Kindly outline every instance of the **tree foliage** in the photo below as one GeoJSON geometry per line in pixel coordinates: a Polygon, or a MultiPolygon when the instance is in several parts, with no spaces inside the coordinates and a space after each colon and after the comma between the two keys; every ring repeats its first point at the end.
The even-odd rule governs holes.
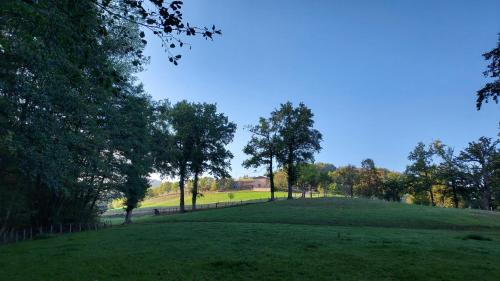
{"type": "Polygon", "coordinates": [[[499,37],[496,48],[495,48],[488,52],[483,54],[484,59],[491,62],[487,67],[488,69],[483,73],[485,77],[489,77],[494,80],[489,82],[481,89],[477,93],[477,98],[476,105],[478,110],[480,110],[483,103],[488,103],[490,99],[496,103],[497,103],[500,95],[500,33],[499,37]]]}
{"type": "Polygon", "coordinates": [[[270,184],[271,200],[274,200],[274,195],[275,189],[273,163],[281,146],[280,140],[277,134],[277,131],[272,120],[261,117],[258,124],[249,128],[252,135],[247,145],[244,147],[243,152],[251,157],[243,162],[243,166],[247,168],[252,167],[256,168],[262,166],[266,166],[268,175],[270,179],[270,184]]]}
{"type": "MultiPolygon", "coordinates": [[[[149,29],[165,43],[168,50],[181,45],[181,36],[199,35],[209,39],[221,31],[215,28],[197,28],[187,24],[182,17],[180,1],[102,1],[88,0],[76,1],[62,0],[18,1],[0,1],[0,220],[0,232],[12,227],[35,226],[65,222],[83,222],[93,220],[107,199],[124,195],[127,210],[135,208],[144,195],[148,184],[146,177],[156,162],[158,126],[156,106],[145,94],[134,76],[148,60],[142,53],[146,43],[144,29],[149,29]]],[[[180,55],[170,54],[170,60],[176,65],[180,55]]]]}
{"type": "Polygon", "coordinates": [[[297,172],[297,165],[308,162],[314,161],[314,153],[321,151],[322,134],[317,130],[313,128],[314,124],[313,115],[312,111],[301,102],[298,107],[294,107],[290,101],[284,104],[281,104],[280,108],[271,113],[271,119],[275,126],[278,133],[281,148],[277,155],[278,163],[286,169],[288,178],[288,198],[292,200],[292,188],[298,177],[297,172]]]}

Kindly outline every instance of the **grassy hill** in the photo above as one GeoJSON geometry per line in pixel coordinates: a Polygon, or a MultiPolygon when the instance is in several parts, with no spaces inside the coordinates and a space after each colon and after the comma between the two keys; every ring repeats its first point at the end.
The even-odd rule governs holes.
{"type": "Polygon", "coordinates": [[[96,232],[80,233],[0,247],[0,270],[3,280],[455,280],[500,280],[500,214],[473,210],[443,209],[373,200],[329,198],[325,199],[305,199],[267,203],[159,217],[150,217],[130,226],[120,226],[96,232]]]}

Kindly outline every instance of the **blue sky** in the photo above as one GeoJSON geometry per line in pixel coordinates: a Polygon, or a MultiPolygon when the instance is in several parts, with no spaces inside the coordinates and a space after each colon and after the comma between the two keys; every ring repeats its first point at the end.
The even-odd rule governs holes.
{"type": "Polygon", "coordinates": [[[418,141],[429,142],[437,138],[459,150],[481,136],[495,137],[499,131],[500,105],[488,104],[480,111],[475,110],[475,93],[488,80],[481,75],[487,64],[480,55],[496,46],[500,29],[500,1],[329,1],[200,0],[185,2],[184,17],[193,24],[210,26],[214,24],[222,29],[224,35],[212,41],[191,38],[192,49],[178,50],[183,56],[178,67],[170,64],[158,41],[151,37],[145,53],[151,57],[151,62],[139,76],[147,92],[156,99],[183,100],[218,103],[218,110],[224,113],[239,126],[234,141],[228,148],[235,154],[231,171],[234,177],[262,174],[264,169],[246,170],[240,166],[245,157],[241,150],[250,137],[244,126],[256,123],[260,116],[266,116],[281,103],[288,101],[295,103],[304,102],[315,114],[316,127],[324,134],[323,149],[316,157],[317,161],[333,163],[338,166],[351,163],[357,165],[365,158],[373,158],[376,165],[398,171],[403,171],[408,162],[407,155],[418,141]]]}

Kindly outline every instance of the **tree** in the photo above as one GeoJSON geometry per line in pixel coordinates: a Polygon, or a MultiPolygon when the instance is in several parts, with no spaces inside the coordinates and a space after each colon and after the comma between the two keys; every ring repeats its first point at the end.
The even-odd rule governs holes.
{"type": "Polygon", "coordinates": [[[192,203],[192,208],[196,210],[196,201],[198,194],[198,186],[199,176],[204,172],[208,172],[217,177],[222,178],[230,177],[228,171],[230,168],[230,161],[233,157],[232,153],[225,148],[233,139],[236,128],[236,124],[229,122],[228,118],[223,113],[217,113],[217,109],[215,104],[204,104],[194,104],[195,110],[195,123],[191,134],[193,138],[193,145],[191,153],[190,166],[191,173],[193,174],[192,203]]]}
{"type": "Polygon", "coordinates": [[[338,168],[335,172],[330,172],[330,176],[335,183],[336,183],[338,187],[342,189],[347,190],[348,195],[353,199],[354,193],[354,186],[358,184],[359,178],[359,173],[357,169],[353,164],[338,168]]]}
{"type": "Polygon", "coordinates": [[[465,177],[463,163],[455,156],[454,149],[445,145],[440,142],[435,142],[434,146],[437,154],[441,159],[442,161],[437,168],[437,178],[443,182],[446,187],[450,190],[452,197],[454,207],[458,208],[460,199],[459,196],[465,191],[466,181],[465,177]]]}
{"type": "Polygon", "coordinates": [[[1,1],[0,6],[0,65],[2,72],[0,79],[0,109],[3,125],[0,131],[0,142],[9,152],[0,156],[0,162],[8,158],[10,164],[7,170],[0,168],[0,186],[16,177],[19,186],[16,193],[16,206],[9,206],[6,213],[15,218],[17,226],[30,224],[36,226],[55,223],[93,220],[97,214],[96,204],[116,192],[123,175],[118,173],[111,132],[117,128],[110,121],[117,110],[117,95],[127,96],[133,82],[133,75],[140,67],[131,62],[135,58],[139,64],[145,61],[128,52],[131,48],[139,52],[143,48],[138,29],[121,21],[108,22],[94,5],[87,1],[47,1],[1,1]],[[106,35],[98,31],[103,25],[106,29],[106,35]]]}
{"type": "Polygon", "coordinates": [[[494,200],[495,194],[500,188],[500,183],[497,176],[498,172],[498,165],[500,150],[499,146],[500,140],[495,140],[486,137],[482,137],[476,142],[470,142],[468,146],[459,154],[459,159],[465,163],[468,175],[476,190],[480,199],[480,205],[482,209],[495,209],[497,205],[494,200]]]}
{"type": "Polygon", "coordinates": [[[361,161],[361,168],[359,171],[359,178],[358,183],[355,187],[355,191],[358,195],[366,197],[381,197],[381,191],[380,193],[381,183],[381,178],[373,160],[369,158],[361,161]]]}
{"type": "Polygon", "coordinates": [[[126,133],[128,144],[120,143],[118,135],[127,131],[129,125],[116,118],[129,96],[135,96],[136,79],[134,75],[147,60],[143,55],[143,49],[146,43],[145,34],[139,28],[148,29],[161,38],[169,54],[169,60],[176,65],[181,56],[171,53],[172,48],[184,45],[180,37],[200,35],[210,40],[214,34],[220,34],[220,30],[215,28],[199,28],[189,25],[183,18],[181,11],[182,1],[152,1],[40,0],[36,1],[0,1],[0,118],[0,233],[9,227],[34,226],[65,222],[82,222],[94,220],[98,213],[97,204],[120,195],[131,187],[145,186],[141,179],[145,170],[125,169],[127,161],[142,162],[144,151],[131,150],[129,146],[144,138],[139,135],[130,136],[132,131],[142,131],[137,127],[126,133]]]}
{"type": "Polygon", "coordinates": [[[381,188],[380,192],[382,198],[388,201],[393,201],[397,202],[401,200],[402,195],[404,194],[405,188],[405,180],[403,175],[399,173],[387,171],[382,179],[381,188]]]}
{"type": "MultiPolygon", "coordinates": [[[[90,0],[82,0],[79,2],[86,2],[95,6],[102,15],[111,23],[117,20],[127,21],[149,31],[160,39],[163,47],[167,53],[171,63],[177,65],[181,55],[175,55],[171,52],[176,48],[186,45],[191,48],[190,44],[185,43],[182,37],[187,36],[187,37],[201,35],[203,38],[212,40],[214,35],[222,35],[221,30],[212,25],[211,28],[205,26],[203,28],[191,25],[184,20],[182,10],[183,1],[165,1],[161,0],[137,1],[132,1],[124,0],[114,1],[108,0],[104,1],[90,0]]],[[[98,29],[102,34],[107,35],[106,25],[102,24],[98,29]]],[[[141,59],[143,55],[141,51],[138,52],[132,48],[131,53],[136,55],[141,59]]],[[[144,44],[148,43],[147,42],[145,33],[141,31],[140,35],[144,44]]]]}
{"type": "Polygon", "coordinates": [[[275,190],[274,180],[273,161],[279,150],[279,140],[276,134],[276,128],[273,127],[272,120],[266,119],[261,117],[259,120],[259,124],[249,128],[249,131],[253,134],[250,140],[243,150],[244,153],[251,157],[243,162],[243,166],[246,168],[252,167],[256,168],[262,166],[267,166],[268,174],[270,181],[271,202],[275,198],[274,194],[275,190]]]}
{"type": "Polygon", "coordinates": [[[490,99],[497,103],[500,95],[500,33],[499,37],[496,48],[495,48],[489,52],[483,54],[484,59],[491,62],[490,63],[487,70],[483,73],[485,77],[489,77],[494,80],[488,83],[481,89],[477,93],[477,100],[476,105],[478,110],[480,110],[483,103],[487,103],[490,99]]]}
{"type": "Polygon", "coordinates": [[[320,175],[319,171],[315,166],[314,164],[304,163],[297,165],[297,181],[298,185],[302,188],[303,193],[305,193],[308,188],[312,199],[312,196],[313,188],[318,186],[320,181],[320,175]]]}
{"type": "Polygon", "coordinates": [[[286,169],[288,178],[288,199],[293,199],[292,187],[297,179],[296,170],[297,165],[303,163],[314,161],[314,153],[321,150],[322,135],[319,131],[313,128],[314,123],[312,111],[301,102],[298,107],[294,108],[291,102],[284,103],[286,104],[281,104],[280,109],[276,110],[271,113],[271,121],[275,124],[280,143],[280,150],[277,155],[278,163],[286,169]]]}
{"type": "MultiPolygon", "coordinates": [[[[131,224],[132,210],[137,207],[139,202],[145,197],[149,184],[148,176],[153,171],[153,164],[151,144],[152,140],[153,109],[150,101],[148,97],[141,95],[135,96],[124,96],[114,123],[119,126],[119,130],[118,135],[113,138],[114,146],[118,149],[114,152],[122,156],[118,159],[119,163],[119,168],[125,179],[123,183],[119,185],[118,189],[124,196],[124,202],[126,213],[124,224],[131,224]]],[[[137,90],[141,92],[142,88],[137,90]]]]}
{"type": "Polygon", "coordinates": [[[331,164],[323,163],[317,163],[311,164],[307,163],[303,163],[298,165],[298,177],[297,181],[298,185],[302,187],[304,192],[308,187],[310,192],[311,198],[313,189],[319,191],[320,187],[323,189],[325,196],[329,185],[331,183],[331,179],[328,174],[336,170],[335,166],[331,164]]]}
{"type": "Polygon", "coordinates": [[[405,174],[407,175],[408,182],[411,186],[414,193],[427,192],[429,196],[430,200],[432,206],[435,206],[435,202],[432,188],[436,181],[436,171],[437,167],[433,162],[433,158],[435,155],[435,150],[432,144],[427,147],[423,142],[419,142],[413,151],[409,154],[408,159],[413,162],[407,166],[405,174]]]}
{"type": "Polygon", "coordinates": [[[191,160],[194,143],[193,133],[197,122],[196,115],[196,109],[194,105],[184,100],[175,104],[174,106],[169,106],[168,102],[163,103],[161,109],[161,121],[157,127],[156,139],[157,147],[157,153],[156,168],[163,176],[167,176],[179,177],[180,207],[181,212],[185,212],[185,204],[184,200],[186,179],[188,179],[190,170],[189,165],[191,160]]]}

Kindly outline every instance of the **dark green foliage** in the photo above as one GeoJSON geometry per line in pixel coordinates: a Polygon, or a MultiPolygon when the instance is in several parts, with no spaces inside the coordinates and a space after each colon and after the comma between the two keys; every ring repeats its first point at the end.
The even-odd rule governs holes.
{"type": "Polygon", "coordinates": [[[236,128],[236,124],[229,122],[228,118],[223,113],[217,113],[217,109],[215,104],[200,103],[202,104],[193,104],[196,109],[194,118],[195,122],[194,130],[191,135],[193,138],[193,148],[191,152],[190,169],[193,175],[193,186],[191,191],[192,195],[192,206],[196,209],[196,199],[198,195],[199,176],[206,172],[211,174],[217,178],[230,178],[228,171],[231,167],[230,161],[234,156],[226,147],[233,139],[236,128]]]}
{"type": "Polygon", "coordinates": [[[191,173],[194,177],[192,193],[193,197],[193,204],[195,204],[197,195],[198,177],[204,172],[208,172],[218,177],[225,178],[229,176],[227,172],[230,166],[229,160],[234,156],[224,147],[232,141],[237,125],[228,121],[227,117],[216,111],[216,105],[209,104],[190,103],[186,101],[182,101],[172,106],[164,105],[162,118],[165,125],[159,129],[159,138],[165,147],[160,148],[157,157],[157,170],[164,175],[179,177],[180,207],[184,212],[184,201],[185,185],[191,173]]]}
{"type": "Polygon", "coordinates": [[[497,103],[500,95],[500,33],[496,48],[487,53],[483,54],[484,59],[491,62],[490,63],[487,70],[483,73],[485,77],[489,77],[493,79],[493,81],[489,82],[481,89],[477,93],[477,98],[476,105],[478,110],[480,109],[483,103],[488,103],[490,99],[496,103],[497,103]]]}
{"type": "Polygon", "coordinates": [[[499,167],[498,163],[500,155],[500,140],[494,140],[490,138],[482,137],[476,142],[470,142],[468,146],[459,154],[459,160],[463,162],[463,166],[468,180],[470,184],[468,188],[472,195],[472,197],[477,199],[481,208],[484,209],[496,209],[500,203],[499,201],[495,201],[496,194],[498,194],[500,187],[500,182],[498,177],[499,167]]]}
{"type": "Polygon", "coordinates": [[[292,186],[298,180],[297,165],[303,163],[314,161],[314,153],[321,151],[322,134],[317,130],[313,128],[314,123],[312,111],[301,102],[298,107],[294,107],[291,101],[280,105],[280,108],[271,113],[271,119],[278,133],[280,145],[280,150],[277,155],[278,163],[286,169],[288,178],[288,198],[292,200],[292,186]]]}
{"type": "Polygon", "coordinates": [[[410,190],[413,194],[422,193],[427,193],[429,197],[429,201],[432,206],[435,206],[435,203],[433,189],[433,185],[437,183],[436,174],[437,166],[433,162],[433,158],[436,153],[433,145],[426,146],[424,143],[420,142],[409,155],[408,158],[412,162],[406,169],[407,182],[410,190]]]}
{"type": "MultiPolygon", "coordinates": [[[[201,29],[190,26],[184,22],[180,11],[182,2],[145,1],[103,1],[85,0],[79,1],[61,0],[19,1],[0,1],[0,234],[8,228],[64,222],[85,222],[95,218],[104,202],[115,196],[125,196],[127,210],[133,209],[144,196],[148,184],[146,178],[151,169],[158,146],[156,117],[160,116],[133,76],[147,60],[143,54],[145,32],[139,30],[139,26],[150,29],[165,42],[183,45],[177,35],[201,35],[208,39],[221,32],[216,27],[201,29]]],[[[170,55],[171,61],[176,64],[181,55],[170,55]]]]}
{"type": "Polygon", "coordinates": [[[261,117],[259,120],[259,124],[249,128],[249,131],[253,134],[250,140],[243,150],[244,153],[251,157],[243,162],[243,166],[247,168],[252,167],[256,168],[262,166],[266,166],[268,175],[270,180],[270,189],[271,195],[270,199],[274,201],[274,191],[275,193],[273,162],[280,148],[281,143],[277,133],[273,120],[261,117]]]}

